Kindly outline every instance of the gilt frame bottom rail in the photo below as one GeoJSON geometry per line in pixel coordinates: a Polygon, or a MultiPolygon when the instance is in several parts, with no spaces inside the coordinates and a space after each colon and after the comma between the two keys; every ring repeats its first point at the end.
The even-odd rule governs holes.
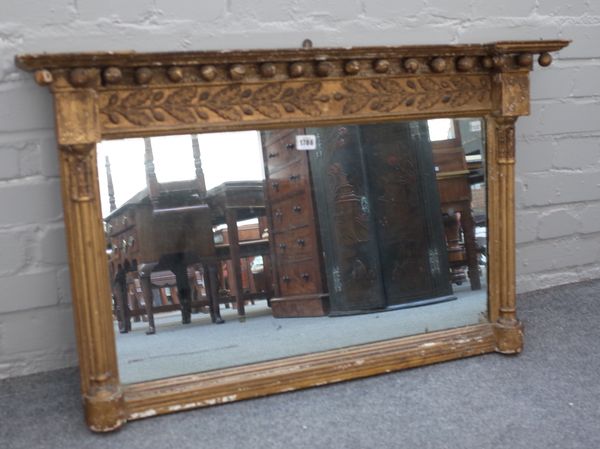
{"type": "Polygon", "coordinates": [[[128,421],[174,412],[292,391],[390,372],[493,352],[497,350],[493,323],[481,324],[344,348],[249,365],[123,386],[124,392],[125,414],[128,421]]]}

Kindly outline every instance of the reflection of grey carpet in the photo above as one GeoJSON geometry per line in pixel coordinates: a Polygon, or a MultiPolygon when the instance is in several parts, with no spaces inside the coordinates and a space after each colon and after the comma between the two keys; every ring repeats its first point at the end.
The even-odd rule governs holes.
{"type": "Polygon", "coordinates": [[[135,448],[140,449],[260,448],[359,449],[368,448],[471,449],[519,449],[594,449],[600,447],[600,357],[597,349],[600,344],[600,280],[565,286],[524,295],[518,306],[526,327],[526,348],[520,356],[487,355],[318,388],[148,419],[128,424],[120,432],[100,436],[89,433],[83,424],[76,370],[70,369],[0,381],[0,447],[10,449],[60,448],[87,449],[135,448]]]}
{"type": "Polygon", "coordinates": [[[190,325],[181,325],[181,313],[159,314],[155,316],[157,333],[151,336],[145,335],[147,324],[134,322],[134,331],[127,334],[117,334],[117,350],[121,380],[125,383],[161,378],[309,353],[403,336],[478,323],[487,308],[485,287],[478,291],[471,291],[467,284],[454,288],[458,300],[421,307],[353,316],[274,319],[264,300],[246,307],[246,319],[242,322],[238,319],[237,312],[231,309],[223,309],[222,314],[227,323],[213,326],[207,314],[194,314],[190,325]]]}

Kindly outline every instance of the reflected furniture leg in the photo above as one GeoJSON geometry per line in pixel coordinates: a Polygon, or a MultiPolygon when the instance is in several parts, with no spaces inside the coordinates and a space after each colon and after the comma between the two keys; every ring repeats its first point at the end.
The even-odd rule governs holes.
{"type": "Polygon", "coordinates": [[[176,278],[177,290],[181,308],[182,324],[191,324],[191,291],[187,271],[187,265],[182,261],[177,261],[170,267],[176,278]]]}
{"type": "Polygon", "coordinates": [[[468,275],[471,286],[471,290],[481,290],[481,285],[477,252],[477,248],[475,234],[475,229],[474,220],[471,212],[469,208],[465,208],[465,210],[461,212],[460,216],[461,226],[463,230],[465,247],[467,257],[468,271],[468,275]]]}
{"type": "Polygon", "coordinates": [[[203,264],[203,270],[205,282],[206,293],[208,297],[210,314],[212,322],[216,324],[222,324],[225,322],[220,315],[220,308],[218,292],[218,280],[217,276],[218,268],[217,264],[210,263],[208,264],[203,264]]]}
{"type": "Polygon", "coordinates": [[[135,275],[130,275],[127,280],[128,290],[128,303],[130,308],[134,313],[134,322],[147,322],[147,315],[144,313],[145,309],[141,283],[138,273],[136,271],[135,275]]]}
{"type": "Polygon", "coordinates": [[[142,292],[144,299],[145,306],[148,322],[148,329],[146,332],[148,335],[156,333],[153,312],[153,307],[152,288],[150,276],[151,276],[151,270],[150,270],[146,272],[140,272],[140,279],[142,292]]]}
{"type": "Polygon", "coordinates": [[[443,213],[444,229],[446,238],[447,248],[451,274],[451,281],[458,285],[462,285],[462,282],[466,281],[467,277],[463,268],[467,259],[465,247],[461,243],[460,235],[461,231],[460,227],[459,212],[452,213],[443,213]]]}
{"type": "Polygon", "coordinates": [[[119,333],[128,333],[131,329],[129,307],[127,299],[127,288],[125,276],[125,273],[119,272],[114,282],[113,293],[115,295],[116,311],[119,328],[119,333]]]}
{"type": "Polygon", "coordinates": [[[266,254],[268,255],[263,255],[263,271],[265,278],[264,284],[265,288],[266,297],[268,307],[271,306],[270,302],[273,295],[273,280],[271,258],[271,254],[266,254]]]}
{"type": "Polygon", "coordinates": [[[237,211],[233,209],[226,209],[226,221],[230,248],[231,266],[231,271],[230,282],[233,281],[233,285],[231,286],[232,292],[236,298],[238,315],[245,315],[243,287],[240,267],[241,267],[238,231],[237,222],[237,211]]]}

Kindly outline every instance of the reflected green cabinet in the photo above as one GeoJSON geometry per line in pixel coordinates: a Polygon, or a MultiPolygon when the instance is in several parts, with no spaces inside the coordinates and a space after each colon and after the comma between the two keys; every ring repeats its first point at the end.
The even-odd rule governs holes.
{"type": "Polygon", "coordinates": [[[426,121],[378,125],[344,126],[310,129],[306,132],[316,136],[317,149],[310,152],[310,166],[322,241],[323,256],[327,278],[331,315],[355,313],[392,307],[414,305],[453,299],[439,198],[426,121]]]}

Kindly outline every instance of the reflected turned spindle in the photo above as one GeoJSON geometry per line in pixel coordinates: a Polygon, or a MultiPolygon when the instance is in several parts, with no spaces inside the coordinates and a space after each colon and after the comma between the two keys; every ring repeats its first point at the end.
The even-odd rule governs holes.
{"type": "Polygon", "coordinates": [[[198,138],[197,134],[191,134],[193,153],[194,162],[196,178],[198,187],[200,193],[205,194],[206,192],[206,186],[204,174],[202,166],[201,156],[198,138]]]}
{"type": "Polygon", "coordinates": [[[158,206],[159,194],[159,186],[155,171],[153,152],[150,138],[144,138],[145,149],[144,158],[144,162],[146,178],[146,182],[150,199],[155,208],[159,207],[158,206]]]}
{"type": "Polygon", "coordinates": [[[114,186],[112,177],[110,161],[108,156],[106,156],[105,159],[106,175],[107,177],[108,193],[110,209],[111,212],[115,210],[116,208],[115,195],[114,190],[114,186]]]}

